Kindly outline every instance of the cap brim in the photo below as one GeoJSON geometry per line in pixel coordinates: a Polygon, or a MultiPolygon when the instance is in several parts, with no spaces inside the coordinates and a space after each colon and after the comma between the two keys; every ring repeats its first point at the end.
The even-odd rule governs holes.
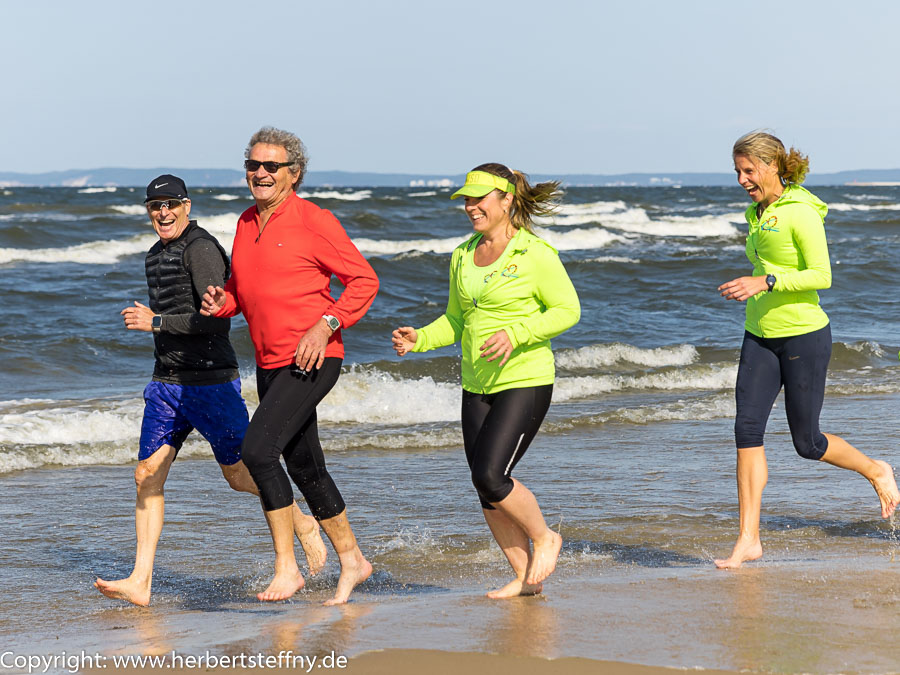
{"type": "Polygon", "coordinates": [[[463,186],[449,197],[451,200],[461,196],[470,197],[483,197],[498,188],[492,185],[487,185],[469,184],[463,186]]]}

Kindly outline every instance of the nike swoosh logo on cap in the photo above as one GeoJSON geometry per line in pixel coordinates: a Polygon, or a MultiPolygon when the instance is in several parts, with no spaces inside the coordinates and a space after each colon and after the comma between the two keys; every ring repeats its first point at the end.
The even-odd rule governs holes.
{"type": "Polygon", "coordinates": [[[164,183],[162,184],[156,185],[155,184],[154,189],[158,189],[168,184],[169,183],[164,183]]]}

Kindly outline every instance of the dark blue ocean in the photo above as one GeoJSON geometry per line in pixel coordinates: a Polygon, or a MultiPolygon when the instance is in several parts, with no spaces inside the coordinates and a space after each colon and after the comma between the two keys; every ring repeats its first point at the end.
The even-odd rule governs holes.
{"type": "MultiPolygon", "coordinates": [[[[706,574],[711,558],[728,552],[737,530],[732,424],[733,390],[745,307],[718,297],[717,285],[751,271],[744,254],[746,196],[737,187],[570,187],[559,215],[541,222],[537,232],[557,248],[582,300],[582,320],[554,342],[558,374],[549,419],[516,474],[532,488],[566,541],[558,574],[561,583],[652,574],[706,574]]],[[[106,625],[110,602],[91,590],[92,575],[128,574],[133,554],[133,484],[130,477],[137,450],[144,387],[153,369],[152,338],[125,330],[118,312],[136,300],[147,303],[142,257],[155,240],[138,188],[0,188],[0,583],[7,603],[20,609],[0,620],[0,631],[40,647],[57,634],[74,639],[80,625],[106,625]]],[[[363,549],[381,570],[358,595],[376,601],[462,589],[477,593],[507,573],[474,501],[460,444],[458,348],[397,359],[390,347],[390,331],[398,325],[422,325],[439,316],[445,305],[450,251],[469,235],[469,222],[447,187],[310,189],[300,194],[334,213],[379,275],[382,289],[367,316],[344,334],[347,355],[341,380],[319,408],[320,433],[334,474],[346,496],[363,549]]],[[[836,186],[813,189],[831,207],[826,222],[834,285],[819,294],[832,323],[834,345],[822,428],[895,465],[900,461],[900,308],[900,186],[836,186]]],[[[201,438],[190,438],[174,468],[154,604],[189,615],[188,597],[242,605],[266,578],[271,555],[264,524],[254,500],[228,493],[201,438]],[[211,537],[198,549],[184,540],[207,527],[211,537]],[[224,508],[240,525],[225,528],[217,515],[224,508]]],[[[793,452],[779,399],[769,424],[770,484],[763,503],[768,563],[779,569],[831,566],[883,571],[899,550],[893,525],[879,521],[873,490],[859,477],[798,459],[793,452]]],[[[192,215],[229,249],[238,214],[252,204],[246,189],[191,189],[192,215]]],[[[241,364],[245,398],[256,407],[252,348],[243,319],[235,320],[232,335],[241,364]]],[[[629,656],[626,641],[600,636],[574,651],[599,658],[629,656]]],[[[748,667],[720,655],[710,660],[666,657],[664,650],[641,662],[685,666],[748,667]]],[[[328,576],[307,593],[327,594],[328,576]]],[[[895,620],[900,588],[891,587],[895,620]]]]}

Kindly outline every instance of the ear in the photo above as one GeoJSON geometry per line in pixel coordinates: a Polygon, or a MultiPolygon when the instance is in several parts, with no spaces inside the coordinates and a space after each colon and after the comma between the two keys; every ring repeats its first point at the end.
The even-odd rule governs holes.
{"type": "Polygon", "coordinates": [[[190,215],[191,208],[191,204],[192,204],[191,200],[189,198],[185,200],[183,204],[185,209],[186,216],[190,215]]]}

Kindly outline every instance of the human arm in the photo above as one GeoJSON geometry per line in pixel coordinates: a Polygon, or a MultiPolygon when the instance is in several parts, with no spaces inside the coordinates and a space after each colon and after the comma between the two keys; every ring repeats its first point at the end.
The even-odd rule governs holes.
{"type": "Polygon", "coordinates": [[[805,265],[805,269],[791,269],[775,272],[777,279],[773,291],[805,291],[826,289],[831,286],[832,276],[826,235],[822,219],[818,212],[802,203],[792,206],[789,220],[793,239],[798,252],[798,264],[805,265]]]}
{"type": "Polygon", "coordinates": [[[210,240],[201,238],[194,241],[185,249],[183,257],[184,265],[190,276],[195,297],[201,298],[201,306],[196,312],[177,314],[167,314],[161,315],[160,333],[187,335],[196,334],[217,334],[228,333],[230,326],[228,321],[203,313],[202,298],[210,286],[219,286],[224,282],[225,262],[216,245],[210,240]]]}
{"type": "Polygon", "coordinates": [[[534,272],[535,286],[535,296],[545,309],[505,328],[512,349],[522,345],[531,345],[553,338],[576,324],[580,318],[580,303],[575,289],[556,251],[548,245],[539,242],[535,246],[536,263],[534,272]]]}
{"type": "Polygon", "coordinates": [[[379,287],[378,278],[371,266],[358,250],[335,217],[330,212],[322,211],[318,220],[316,230],[319,236],[314,251],[316,261],[324,271],[337,277],[343,285],[344,289],[338,300],[326,308],[323,314],[334,316],[340,321],[340,328],[350,327],[362,318],[373,302],[379,287]]]}

